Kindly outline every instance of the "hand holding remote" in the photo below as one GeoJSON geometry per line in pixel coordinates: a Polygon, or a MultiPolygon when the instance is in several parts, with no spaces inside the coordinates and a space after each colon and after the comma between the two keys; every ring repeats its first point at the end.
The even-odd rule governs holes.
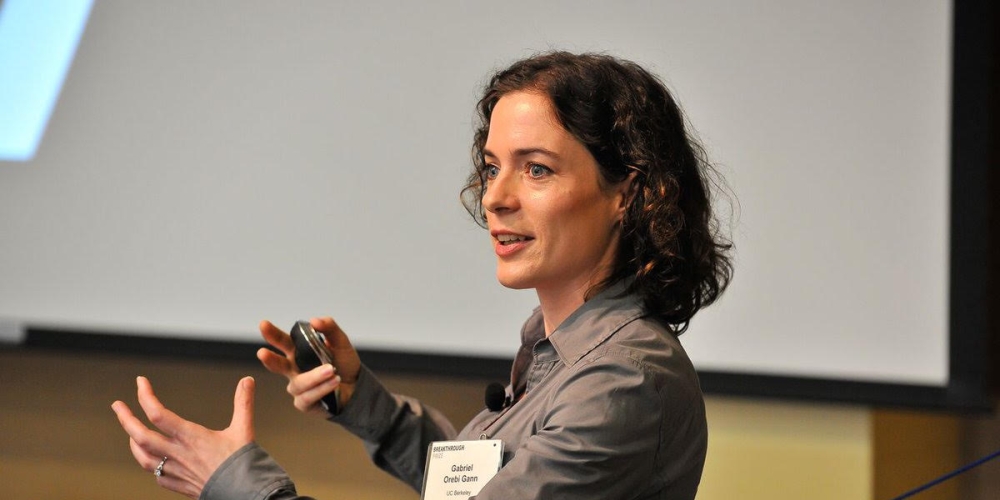
{"type": "Polygon", "coordinates": [[[317,368],[306,370],[296,362],[296,344],[292,337],[268,321],[262,321],[259,326],[263,338],[279,352],[261,347],[256,356],[269,371],[286,377],[289,381],[287,391],[293,398],[294,407],[305,413],[314,413],[326,419],[333,410],[342,410],[351,398],[361,365],[360,359],[348,338],[332,318],[313,318],[308,324],[318,333],[317,337],[329,356],[329,362],[320,359],[313,349],[303,344],[302,349],[307,349],[314,355],[317,368]],[[325,408],[321,402],[324,397],[339,390],[339,398],[335,407],[327,400],[325,408]]]}

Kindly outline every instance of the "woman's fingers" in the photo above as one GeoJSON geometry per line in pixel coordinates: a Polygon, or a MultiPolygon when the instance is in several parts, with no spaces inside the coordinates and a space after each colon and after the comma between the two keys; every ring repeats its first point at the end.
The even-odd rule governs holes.
{"type": "Polygon", "coordinates": [[[331,350],[343,350],[345,349],[354,350],[349,338],[331,317],[323,317],[319,318],[312,318],[310,321],[311,326],[316,330],[323,333],[326,338],[328,346],[331,350]]]}
{"type": "Polygon", "coordinates": [[[165,474],[157,478],[157,484],[166,489],[183,495],[196,500],[200,495],[200,491],[189,482],[187,480],[175,478],[169,474],[165,474]]]}
{"type": "Polygon", "coordinates": [[[164,457],[177,456],[169,450],[173,448],[166,439],[154,431],[149,430],[135,417],[124,403],[116,401],[112,406],[122,426],[130,436],[129,443],[130,450],[137,463],[147,472],[154,473],[157,467],[163,462],[162,474],[156,478],[157,484],[172,491],[176,491],[192,498],[197,498],[198,492],[194,487],[185,480],[175,477],[183,472],[175,461],[172,468],[169,457],[164,463],[164,457]]]}
{"type": "Polygon", "coordinates": [[[254,414],[255,380],[251,377],[244,377],[238,384],[234,397],[234,407],[233,414],[229,428],[243,439],[251,442],[254,438],[254,414]]]}
{"type": "Polygon", "coordinates": [[[328,347],[332,354],[339,373],[346,383],[352,383],[357,379],[361,364],[360,358],[348,337],[332,318],[328,317],[312,318],[311,324],[315,330],[323,333],[328,347]]]}
{"type": "Polygon", "coordinates": [[[295,347],[291,337],[268,321],[261,321],[259,328],[264,339],[285,356],[262,347],[258,350],[257,357],[268,371],[285,376],[289,381],[286,391],[293,396],[293,405],[302,412],[315,412],[319,408],[318,401],[340,387],[340,405],[346,404],[353,392],[353,383],[357,380],[361,366],[361,361],[349,339],[331,317],[311,318],[310,323],[318,332],[323,333],[326,345],[333,357],[334,368],[328,364],[300,374],[294,362],[295,347]]]}
{"type": "Polygon", "coordinates": [[[316,330],[323,332],[334,359],[338,374],[341,378],[339,407],[344,407],[349,403],[353,395],[354,385],[358,379],[361,368],[361,360],[348,337],[332,318],[328,317],[314,318],[310,322],[316,330]]]}
{"type": "Polygon", "coordinates": [[[285,332],[278,328],[267,320],[264,320],[259,323],[259,329],[263,338],[266,342],[280,351],[289,359],[294,358],[294,344],[290,336],[285,332]]]}
{"type": "Polygon", "coordinates": [[[262,336],[268,344],[280,351],[280,354],[264,347],[258,350],[257,357],[268,371],[290,378],[298,373],[296,367],[293,362],[294,358],[294,344],[290,336],[265,319],[259,323],[259,328],[262,336]]]}
{"type": "Polygon", "coordinates": [[[158,466],[164,455],[155,455],[142,447],[133,438],[129,438],[129,447],[137,463],[145,470],[151,473],[154,472],[156,467],[158,466]]]}
{"type": "Polygon", "coordinates": [[[134,442],[130,442],[130,446],[137,461],[143,469],[153,473],[162,464],[161,474],[155,478],[158,485],[169,490],[182,494],[191,498],[198,498],[200,491],[189,479],[189,472],[176,457],[167,456],[166,462],[163,456],[150,456],[140,459],[140,454],[145,451],[136,446],[134,442]]]}
{"type": "Polygon", "coordinates": [[[314,369],[292,377],[287,386],[287,392],[293,396],[297,396],[313,389],[320,385],[325,381],[328,381],[335,377],[336,370],[331,364],[324,364],[314,369]]]}
{"type": "Polygon", "coordinates": [[[139,401],[148,418],[162,433],[148,427],[134,415],[129,407],[121,401],[116,401],[111,405],[122,427],[130,437],[130,450],[140,467],[153,473],[162,465],[161,474],[156,477],[158,485],[193,498],[198,498],[207,481],[225,459],[237,450],[254,440],[253,418],[255,384],[251,377],[245,377],[238,383],[233,402],[233,416],[229,427],[221,431],[210,430],[196,423],[185,420],[163,406],[154,393],[150,382],[143,377],[137,377],[137,393],[139,401]]]}
{"type": "MultiPolygon", "coordinates": [[[[126,404],[120,401],[117,401],[112,404],[112,408],[116,415],[122,427],[130,437],[130,443],[134,443],[138,447],[145,451],[146,454],[163,456],[170,447],[166,438],[160,434],[148,428],[137,418],[134,415],[126,404]]],[[[137,454],[135,459],[139,460],[140,458],[137,454]]],[[[140,462],[144,467],[146,463],[140,462]]]]}
{"type": "Polygon", "coordinates": [[[144,377],[137,377],[137,395],[139,403],[150,422],[163,432],[168,436],[175,436],[183,431],[185,426],[188,422],[163,406],[154,393],[150,382],[144,377]]]}
{"type": "Polygon", "coordinates": [[[269,371],[276,374],[290,378],[298,373],[292,363],[289,359],[270,350],[262,347],[257,352],[257,357],[265,368],[269,371]]]}
{"type": "Polygon", "coordinates": [[[336,389],[340,383],[340,377],[336,375],[336,371],[332,365],[325,364],[314,369],[291,378],[287,387],[287,392],[293,396],[293,404],[299,411],[308,412],[318,408],[318,403],[322,398],[336,389]]]}

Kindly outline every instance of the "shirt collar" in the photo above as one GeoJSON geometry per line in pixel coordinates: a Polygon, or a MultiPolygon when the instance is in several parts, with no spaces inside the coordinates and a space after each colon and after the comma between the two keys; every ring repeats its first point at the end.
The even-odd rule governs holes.
{"type": "MultiPolygon", "coordinates": [[[[618,282],[599,293],[582,305],[562,322],[548,338],[563,363],[569,366],[573,365],[628,323],[646,314],[639,298],[633,294],[626,294],[627,282],[618,282]]],[[[544,326],[542,326],[542,335],[544,338],[544,326]]]]}

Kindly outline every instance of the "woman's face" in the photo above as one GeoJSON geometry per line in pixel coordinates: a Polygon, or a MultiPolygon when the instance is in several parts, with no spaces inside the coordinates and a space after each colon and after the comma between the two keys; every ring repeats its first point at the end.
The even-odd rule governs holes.
{"type": "Polygon", "coordinates": [[[506,95],[497,102],[492,113],[489,132],[484,151],[487,185],[482,202],[498,262],[497,277],[504,286],[520,289],[529,288],[560,293],[584,292],[609,274],[616,254],[619,235],[619,222],[623,216],[626,182],[610,187],[602,186],[597,163],[586,147],[561,126],[547,95],[531,92],[515,92],[506,95]]]}

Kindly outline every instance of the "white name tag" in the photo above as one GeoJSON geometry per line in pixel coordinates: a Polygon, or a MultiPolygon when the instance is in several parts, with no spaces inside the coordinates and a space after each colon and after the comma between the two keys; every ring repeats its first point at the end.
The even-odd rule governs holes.
{"type": "Polygon", "coordinates": [[[421,498],[425,500],[466,500],[471,496],[476,495],[499,470],[502,464],[503,445],[501,440],[475,440],[473,441],[451,441],[433,442],[429,445],[421,498]]]}

